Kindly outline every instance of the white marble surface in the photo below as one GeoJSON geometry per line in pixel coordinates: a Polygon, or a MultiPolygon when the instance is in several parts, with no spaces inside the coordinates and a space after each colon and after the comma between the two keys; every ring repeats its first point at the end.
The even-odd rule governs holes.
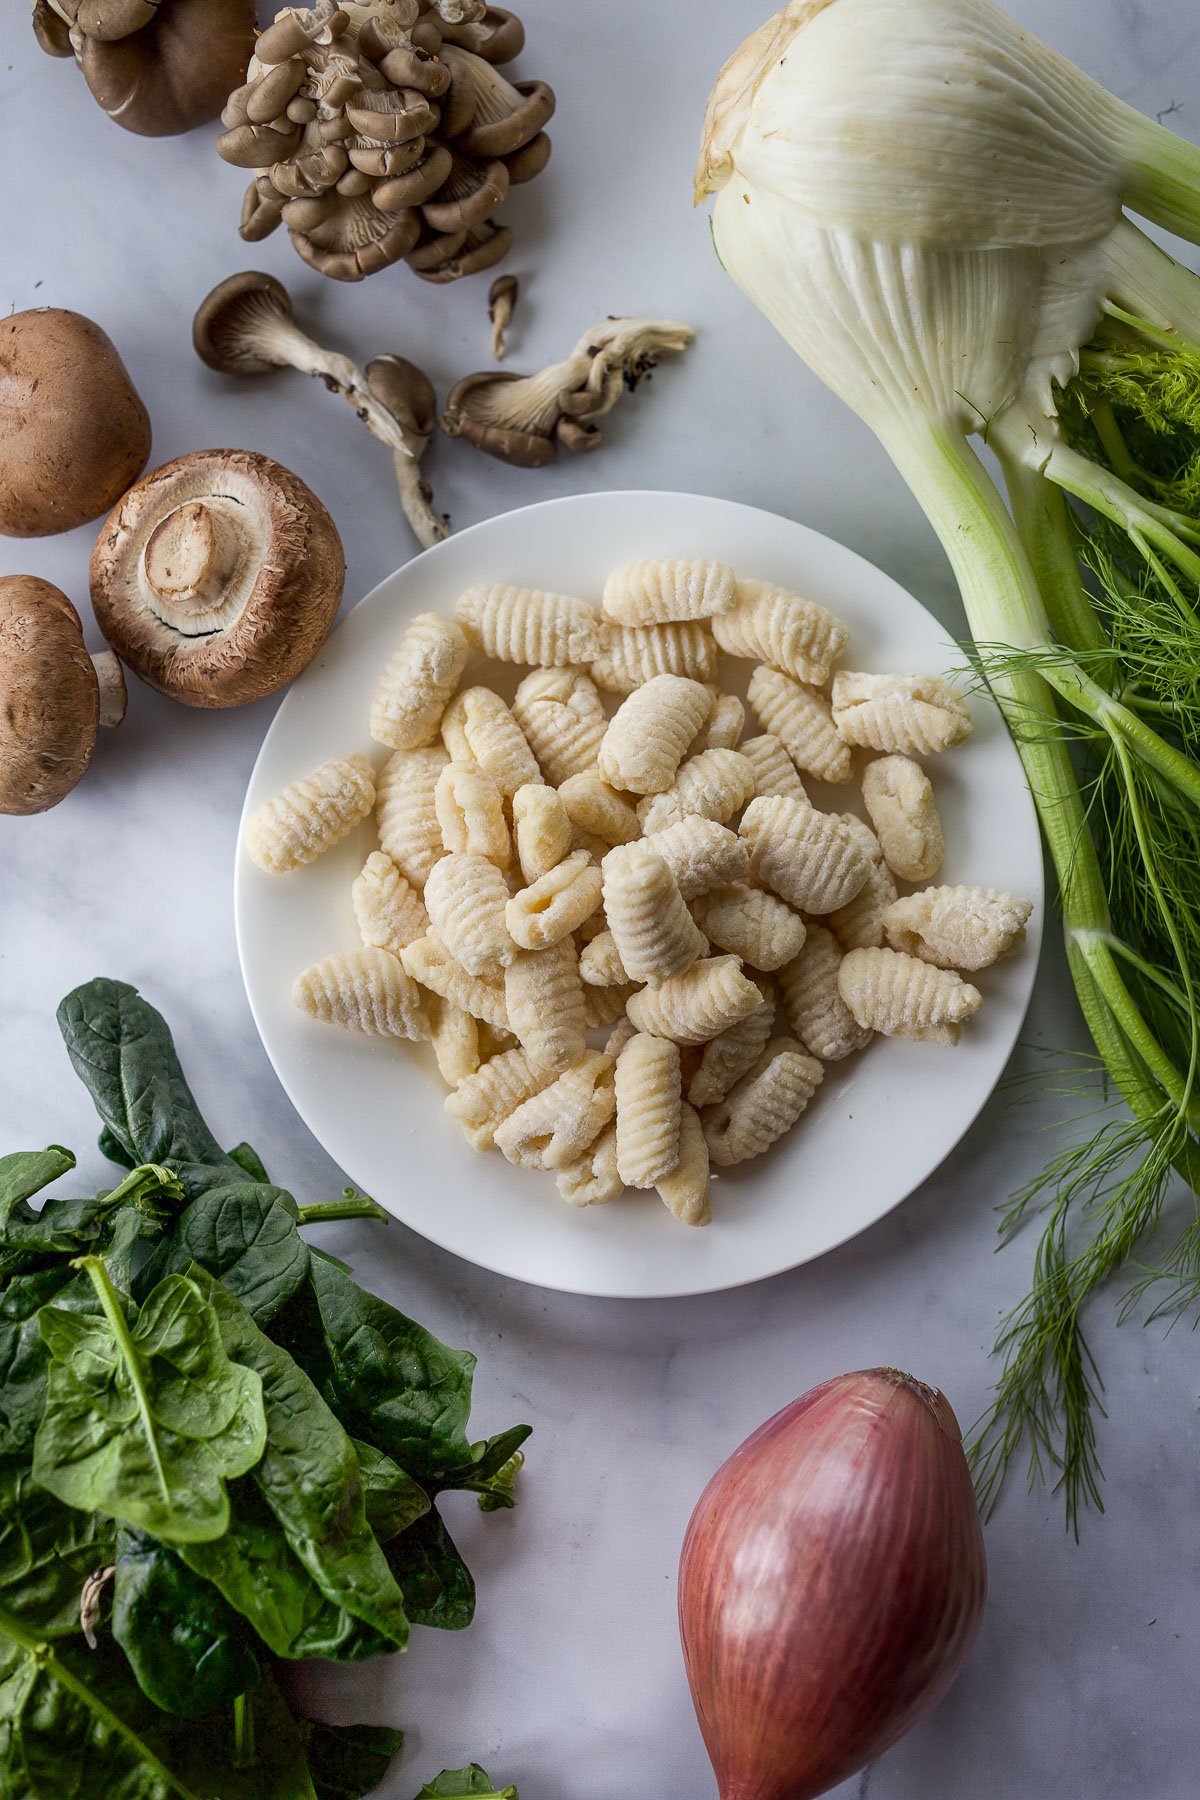
{"type": "MultiPolygon", "coordinates": [[[[688,1511],[711,1470],[759,1420],[814,1382],[844,1369],[891,1361],[945,1387],[965,1422],[983,1407],[995,1369],[987,1355],[998,1316],[1025,1291],[1032,1241],[995,1256],[995,1207],[1052,1144],[1053,1102],[1017,1108],[1000,1094],[950,1162],[894,1216],[819,1263],[750,1290],[690,1301],[632,1304],[580,1301],[497,1280],[395,1228],[326,1227],[321,1239],[385,1295],[481,1358],[476,1421],[481,1432],[527,1417],[536,1427],[519,1511],[487,1519],[457,1496],[448,1509],[480,1583],[479,1619],[467,1635],[418,1634],[406,1662],[368,1666],[313,1684],[333,1716],[403,1721],[411,1737],[386,1795],[406,1800],[433,1770],[476,1757],[532,1800],[604,1800],[713,1793],[676,1652],[674,1564],[688,1511]]],[[[529,475],[439,444],[433,466],[438,496],[460,525],[531,499],[593,486],[713,490],[800,517],[878,561],[953,624],[958,617],[949,575],[920,515],[871,438],[808,377],[721,273],[689,194],[703,99],[720,60],[764,15],[760,0],[523,1],[531,46],[520,68],[550,79],[561,97],[551,171],[511,204],[519,240],[511,265],[527,284],[511,365],[528,368],[564,351],[589,323],[611,311],[674,314],[701,330],[694,352],[621,407],[600,455],[529,475]]],[[[353,289],[318,281],[278,238],[249,249],[234,234],[243,177],[217,160],[206,133],[150,144],[107,125],[71,69],[38,53],[19,4],[0,17],[0,308],[65,305],[94,315],[115,338],[154,418],[156,462],[189,448],[225,443],[271,452],[306,476],[331,508],[348,546],[350,602],[411,553],[386,458],[343,409],[296,375],[238,386],[200,368],[189,348],[190,313],[207,286],[236,268],[261,265],[288,281],[303,321],[359,356],[399,349],[424,365],[439,384],[485,362],[484,281],[430,289],[395,271],[353,289]]],[[[993,1592],[974,1662],[937,1714],[843,1792],[878,1800],[1184,1799],[1196,1793],[1195,1662],[1200,1631],[1195,1339],[1115,1329],[1103,1305],[1092,1319],[1112,1416],[1102,1431],[1108,1512],[1071,1545],[1056,1500],[1015,1483],[987,1532],[993,1592]]],[[[276,1177],[311,1199],[335,1193],[341,1180],[288,1107],[257,1042],[234,961],[229,868],[239,802],[272,702],[231,714],[191,714],[134,685],[128,723],[102,746],[86,783],[50,816],[0,823],[0,1004],[5,1022],[0,1145],[74,1144],[88,1178],[102,1179],[90,1109],[68,1068],[52,1018],[60,995],[95,972],[132,980],[165,1011],[206,1111],[224,1139],[252,1138],[276,1177]]],[[[1013,11],[1136,105],[1199,134],[1200,24],[1190,0],[1014,0],[1013,11]]],[[[57,539],[0,543],[0,572],[29,571],[56,581],[84,606],[90,528],[57,539]]],[[[1082,1041],[1053,932],[1026,1035],[1030,1047],[1082,1041]]],[[[1018,1075],[1040,1066],[1029,1047],[1013,1059],[1018,1075]]]]}

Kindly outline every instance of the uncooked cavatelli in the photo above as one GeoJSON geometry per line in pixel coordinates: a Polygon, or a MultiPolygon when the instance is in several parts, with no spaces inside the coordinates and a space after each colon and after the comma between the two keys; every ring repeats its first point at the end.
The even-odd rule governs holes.
{"type": "Polygon", "coordinates": [[[931,880],[940,869],[944,853],[943,831],[929,778],[919,764],[904,756],[894,754],[878,758],[867,765],[862,778],[862,796],[888,866],[896,876],[914,883],[931,880]]]}
{"type": "Polygon", "coordinates": [[[706,682],[715,678],[719,650],[709,629],[697,622],[633,627],[610,625],[601,654],[590,668],[594,682],[607,692],[629,693],[657,675],[672,674],[706,682]]]}
{"type": "Polygon", "coordinates": [[[580,773],[563,782],[558,791],[574,827],[609,846],[630,842],[640,837],[642,829],[636,808],[626,795],[619,793],[595,773],[580,773]]]}
{"type": "Polygon", "coordinates": [[[685,753],[711,711],[712,699],[706,685],[665,674],[654,678],[625,699],[610,722],[597,757],[598,774],[613,788],[642,795],[659,793],[670,787],[685,753]]]}
{"type": "Polygon", "coordinates": [[[596,987],[610,987],[628,984],[629,978],[611,930],[603,930],[582,949],[580,956],[580,974],[585,984],[596,987]]]}
{"type": "Polygon", "coordinates": [[[805,924],[799,915],[775,895],[741,882],[715,889],[692,902],[693,917],[712,945],[739,956],[750,969],[772,972],[797,955],[805,940],[805,924]]]}
{"type": "Polygon", "coordinates": [[[838,976],[839,994],[856,1021],[863,1027],[884,1035],[949,1046],[959,1042],[962,1024],[977,1012],[983,1000],[976,988],[951,971],[938,968],[911,956],[885,947],[850,951],[843,959],[838,976]]]}
{"type": "Polygon", "coordinates": [[[532,950],[548,947],[573,933],[600,906],[602,887],[600,869],[585,851],[573,853],[507,902],[505,916],[509,934],[522,949],[532,950]]]}
{"type": "Polygon", "coordinates": [[[766,983],[757,983],[762,997],[761,1005],[707,1043],[689,1085],[687,1097],[693,1106],[701,1107],[722,1101],[734,1085],[755,1063],[771,1037],[776,1008],[774,995],[766,983]]]}
{"type": "Polygon", "coordinates": [[[796,958],[779,972],[778,981],[790,1030],[813,1055],[825,1062],[839,1061],[865,1047],[873,1033],[859,1024],[841,997],[838,980],[843,954],[833,933],[822,926],[810,923],[804,946],[796,958]]]}
{"type": "Polygon", "coordinates": [[[423,998],[430,1027],[431,1043],[441,1075],[449,1087],[454,1088],[478,1070],[480,1063],[479,1030],[477,1022],[470,1013],[435,994],[429,993],[423,998]]]}
{"type": "Polygon", "coordinates": [[[370,1034],[417,1040],[429,1037],[429,1028],[419,989],[396,957],[381,949],[365,948],[329,956],[301,973],[293,984],[294,1005],[320,1021],[370,1034]]]}
{"type": "Polygon", "coordinates": [[[573,1066],[586,1052],[584,997],[575,947],[569,937],[545,949],[519,952],[509,967],[505,979],[505,997],[510,1024],[533,1063],[561,1072],[573,1066]]]}
{"type": "Polygon", "coordinates": [[[620,1019],[630,998],[639,990],[637,984],[626,983],[600,987],[585,984],[583,991],[585,1019],[588,1029],[608,1027],[620,1019]]]}
{"type": "Polygon", "coordinates": [[[665,861],[644,840],[614,848],[606,856],[602,865],[604,907],[609,926],[628,979],[656,984],[686,969],[707,951],[707,942],[692,918],[665,861]]]}
{"type": "Polygon", "coordinates": [[[692,748],[694,753],[713,748],[735,748],[738,744],[745,726],[745,707],[735,695],[721,693],[714,685],[708,683],[713,706],[707,722],[694,741],[692,748]]]}
{"type": "Polygon", "coordinates": [[[512,1049],[492,1057],[475,1072],[464,1079],[444,1102],[446,1113],[458,1123],[472,1148],[482,1153],[493,1146],[495,1130],[524,1102],[554,1081],[554,1071],[533,1064],[524,1049],[512,1049]]]}
{"type": "Polygon", "coordinates": [[[414,749],[430,744],[437,736],[442,714],[463,673],[468,655],[468,641],[459,626],[433,612],[415,616],[383,673],[371,707],[370,729],[373,739],[393,749],[414,749]]]}
{"type": "Polygon", "coordinates": [[[638,805],[638,816],[646,833],[658,832],[693,814],[724,824],[754,796],[756,789],[754,770],[748,759],[738,751],[727,749],[709,749],[690,757],[680,768],[672,785],[665,792],[644,798],[638,805]]]}
{"type": "Polygon", "coordinates": [[[796,910],[823,916],[852,899],[865,884],[874,865],[843,822],[804,803],[778,797],[753,800],[745,811],[739,829],[750,850],[752,874],[796,910]]]}
{"type": "Polygon", "coordinates": [[[828,920],[843,950],[881,946],[885,938],[885,918],[897,895],[895,881],[886,863],[880,859],[872,861],[868,878],[857,894],[847,903],[828,914],[828,920]]]}
{"type": "Polygon", "coordinates": [[[498,982],[469,974],[451,954],[436,932],[431,929],[426,935],[405,947],[401,954],[401,961],[406,971],[423,987],[458,1006],[497,1031],[508,1031],[508,1020],[503,988],[498,982]]]}
{"type": "Polygon", "coordinates": [[[725,1100],[702,1115],[711,1162],[719,1166],[731,1166],[761,1155],[795,1125],[822,1081],[824,1072],[822,1064],[792,1038],[781,1038],[770,1041],[751,1070],[737,1083],[725,1100]]]}
{"type": "Polygon", "coordinates": [[[636,1188],[651,1188],[678,1164],[681,1108],[679,1046],[669,1040],[638,1032],[622,1049],[615,1070],[616,1127],[618,1169],[624,1184],[636,1188]]]}
{"type": "Polygon", "coordinates": [[[737,583],[735,606],[712,621],[714,635],[721,649],[731,655],[765,663],[804,682],[821,687],[828,679],[833,665],[849,641],[849,629],[824,607],[772,584],[743,579],[737,583]]]}
{"type": "Polygon", "coordinates": [[[853,772],[853,760],[848,744],[839,735],[829,703],[817,689],[767,666],[756,667],[748,689],[749,704],[767,732],[777,736],[799,770],[835,784],[849,782],[853,772]]]}
{"type": "Polygon", "coordinates": [[[807,802],[808,797],[798,772],[780,739],[772,733],[768,732],[742,741],[738,746],[738,751],[750,761],[755,773],[757,794],[762,797],[780,796],[807,802]]]}
{"type": "Polygon", "coordinates": [[[436,805],[436,791],[439,778],[450,759],[440,744],[410,751],[399,750],[390,758],[379,777],[376,814],[381,846],[413,887],[422,892],[433,866],[445,853],[436,805]]]}
{"type": "Polygon", "coordinates": [[[391,858],[383,850],[371,853],[352,885],[352,903],[364,946],[387,950],[396,956],[407,945],[426,932],[429,922],[421,897],[403,876],[391,858]]]}
{"type": "Polygon", "coordinates": [[[651,834],[645,840],[664,859],[674,875],[684,899],[689,901],[710,890],[741,879],[749,874],[750,860],[748,847],[736,832],[699,814],[688,814],[673,824],[651,834]]]}
{"type": "Polygon", "coordinates": [[[894,901],[884,914],[883,925],[890,947],[944,968],[977,971],[1018,950],[1025,941],[1025,932],[1033,903],[1012,895],[979,886],[946,886],[927,889],[894,901]]]}
{"type": "Polygon", "coordinates": [[[476,762],[493,780],[507,800],[524,784],[542,779],[537,761],[513,713],[501,698],[490,689],[476,686],[457,694],[447,707],[442,719],[442,735],[447,749],[456,762],[476,762]]]}
{"type": "Polygon", "coordinates": [[[577,1162],[615,1114],[612,1060],[601,1052],[587,1052],[578,1063],[516,1109],[495,1131],[495,1143],[509,1161],[524,1167],[558,1170],[577,1162]]]}
{"type": "Polygon", "coordinates": [[[508,931],[505,918],[509,895],[507,882],[495,865],[482,856],[450,853],[435,866],[425,887],[424,900],[432,925],[450,952],[469,974],[478,977],[508,966],[516,954],[516,947],[508,931]]]}
{"type": "Polygon", "coordinates": [[[589,676],[574,669],[538,669],[524,679],[518,687],[512,709],[547,782],[557,787],[571,776],[593,769],[608,721],[595,684],[589,676]]]}
{"type": "Polygon", "coordinates": [[[636,1028],[686,1044],[704,1044],[762,1005],[761,989],[746,977],[736,956],[728,955],[696,962],[686,971],[665,981],[657,988],[645,987],[630,998],[626,1010],[636,1028]]]}
{"type": "Polygon", "coordinates": [[[973,726],[965,699],[946,681],[938,676],[858,672],[840,672],[834,677],[831,694],[832,714],[840,737],[846,744],[909,755],[938,753],[967,739],[973,726]]]}
{"type": "Polygon", "coordinates": [[[657,1190],[664,1204],[679,1222],[690,1227],[702,1227],[712,1222],[712,1212],[709,1197],[709,1154],[701,1121],[695,1110],[685,1102],[681,1106],[678,1161],[674,1169],[656,1183],[657,1190]]]}
{"type": "Polygon", "coordinates": [[[571,849],[572,825],[561,796],[550,786],[543,784],[526,784],[517,790],[512,799],[513,830],[516,841],[517,856],[522,876],[527,883],[533,883],[563,861],[571,849]]]}
{"type": "Polygon", "coordinates": [[[562,594],[498,584],[479,584],[464,591],[455,607],[455,617],[472,647],[500,661],[545,667],[592,663],[602,651],[601,622],[594,608],[584,601],[562,594]]]}
{"type": "Polygon", "coordinates": [[[446,852],[483,856],[501,868],[507,868],[511,861],[511,839],[505,818],[503,798],[495,782],[473,762],[451,762],[440,772],[435,793],[435,807],[446,852]]]}
{"type": "Polygon", "coordinates": [[[605,1128],[580,1158],[557,1173],[556,1182],[560,1195],[568,1205],[577,1208],[612,1203],[624,1193],[624,1186],[617,1169],[616,1128],[614,1122],[605,1128]]]}
{"type": "Polygon", "coordinates": [[[613,571],[606,581],[602,601],[605,614],[627,627],[699,620],[730,611],[736,601],[736,576],[729,566],[703,558],[676,558],[660,561],[632,562],[613,571]]]}
{"type": "Polygon", "coordinates": [[[270,873],[282,873],[309,864],[344,838],[372,809],[376,794],[374,768],[364,755],[333,758],[259,807],[247,821],[244,840],[247,852],[259,867],[270,873]]]}

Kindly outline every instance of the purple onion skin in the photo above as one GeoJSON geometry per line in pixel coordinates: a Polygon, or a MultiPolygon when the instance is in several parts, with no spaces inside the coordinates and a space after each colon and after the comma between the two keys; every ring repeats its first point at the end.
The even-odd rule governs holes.
{"type": "Polygon", "coordinates": [[[809,1391],[755,1431],[713,1476],[695,1508],[684,1539],[679,1572],[679,1618],[684,1657],[697,1715],[723,1800],[813,1800],[867,1765],[913,1727],[945,1693],[968,1655],[980,1625],[987,1588],[985,1553],[977,1506],[954,1412],[941,1393],[894,1369],[877,1369],[840,1376],[809,1391]]]}

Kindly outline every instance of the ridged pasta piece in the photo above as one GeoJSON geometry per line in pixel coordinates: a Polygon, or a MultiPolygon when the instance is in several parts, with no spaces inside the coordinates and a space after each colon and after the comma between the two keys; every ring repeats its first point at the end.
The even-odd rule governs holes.
{"type": "Polygon", "coordinates": [[[581,923],[575,934],[577,943],[581,948],[608,929],[602,901],[590,916],[581,923]]]}
{"type": "Polygon", "coordinates": [[[697,622],[633,627],[610,625],[601,654],[590,668],[595,685],[608,692],[627,694],[659,675],[671,674],[705,682],[713,681],[718,665],[718,647],[706,626],[697,622]]]}
{"type": "Polygon", "coordinates": [[[644,840],[612,849],[602,863],[604,907],[610,930],[629,980],[656,983],[680,973],[707,952],[707,942],[693,920],[665,861],[644,840]]]}
{"type": "MultiPolygon", "coordinates": [[[[636,1028],[627,1016],[619,1016],[604,1046],[605,1053],[615,1060],[625,1046],[636,1033],[636,1028]]],[[[592,991],[602,995],[613,990],[597,989],[592,991]]]]}
{"type": "Polygon", "coordinates": [[[851,951],[843,958],[838,977],[839,994],[855,1020],[863,1027],[889,1036],[948,1046],[959,1043],[962,1024],[977,1012],[983,1000],[976,988],[951,971],[938,968],[911,956],[885,947],[851,951]]]}
{"type": "Polygon", "coordinates": [[[576,950],[569,938],[544,949],[520,952],[505,973],[505,995],[509,1022],[533,1063],[560,1072],[572,1067],[586,1051],[584,998],[576,950]]]}
{"type": "Polygon", "coordinates": [[[805,924],[798,914],[773,894],[742,883],[725,885],[697,898],[692,904],[693,917],[712,945],[736,955],[751,969],[770,972],[778,968],[798,954],[805,937],[805,924]]]}
{"type": "Polygon", "coordinates": [[[664,1204],[679,1222],[690,1227],[702,1227],[712,1222],[712,1212],[709,1196],[709,1154],[701,1121],[694,1108],[685,1102],[681,1107],[679,1142],[679,1158],[676,1167],[655,1184],[664,1204]]]}
{"type": "Polygon", "coordinates": [[[710,890],[741,879],[749,874],[750,860],[748,847],[735,831],[693,812],[672,825],[648,835],[645,841],[664,859],[674,875],[684,899],[689,901],[710,890]]]}
{"type": "Polygon", "coordinates": [[[458,693],[447,707],[442,720],[443,741],[455,762],[474,762],[490,776],[506,799],[510,799],[521,785],[540,781],[542,776],[534,754],[511,710],[499,696],[486,687],[476,686],[458,693]]]}
{"type": "Polygon", "coordinates": [[[872,863],[867,880],[852,900],[829,914],[827,920],[834,932],[843,951],[860,948],[877,947],[884,943],[886,914],[898,895],[895,881],[885,862],[881,859],[872,863]]]}
{"type": "Polygon", "coordinates": [[[591,663],[601,652],[601,624],[595,609],[583,600],[561,594],[499,584],[480,584],[467,589],[456,602],[455,617],[471,646],[500,661],[544,667],[591,663]]]}
{"type": "Polygon", "coordinates": [[[712,698],[705,684],[665,674],[651,680],[624,700],[609,724],[597,757],[598,774],[613,788],[642,795],[660,793],[671,786],[683,757],[711,711],[712,698]]]}
{"type": "Polygon", "coordinates": [[[497,1026],[478,1016],[476,1019],[481,1063],[507,1051],[518,1047],[518,1041],[514,1033],[506,1027],[497,1026]]]}
{"type": "Polygon", "coordinates": [[[859,1024],[841,997],[837,982],[843,954],[832,932],[820,925],[809,923],[806,943],[796,958],[779,972],[778,981],[790,1030],[812,1054],[824,1062],[839,1061],[865,1047],[873,1033],[859,1024]]]}
{"type": "Polygon", "coordinates": [[[435,806],[446,852],[483,856],[504,870],[511,864],[512,844],[504,813],[504,802],[496,783],[473,762],[464,763],[451,761],[440,773],[435,792],[435,806]]]}
{"type": "Polygon", "coordinates": [[[495,1142],[507,1159],[518,1166],[557,1170],[577,1162],[615,1114],[612,1060],[600,1052],[587,1052],[578,1063],[516,1109],[495,1132],[495,1142]]]}
{"type": "Polygon", "coordinates": [[[1017,951],[1023,944],[1033,903],[1004,892],[978,886],[946,886],[926,889],[892,902],[881,921],[889,946],[940,967],[975,971],[1017,951]]]}
{"type": "Polygon", "coordinates": [[[630,978],[622,960],[611,930],[604,930],[585,946],[580,955],[580,972],[584,983],[596,987],[608,987],[627,984],[630,978]]]}
{"type": "Polygon", "coordinates": [[[595,772],[574,775],[561,784],[558,790],[574,828],[608,847],[640,838],[642,828],[634,805],[628,798],[611,787],[595,772]]]}
{"type": "Polygon", "coordinates": [[[807,802],[808,796],[795,766],[780,739],[770,732],[740,742],[738,749],[751,763],[755,773],[757,794],[761,797],[778,796],[807,802]]]}
{"type": "Polygon", "coordinates": [[[651,1188],[679,1162],[681,1101],[679,1047],[669,1040],[639,1032],[630,1039],[618,1058],[615,1071],[617,1166],[624,1185],[640,1189],[651,1188]]]}
{"type": "Polygon", "coordinates": [[[604,586],[602,603],[605,614],[623,625],[634,626],[693,621],[728,612],[736,601],[736,576],[730,567],[701,557],[632,562],[612,571],[604,586]]]}
{"type": "Polygon", "coordinates": [[[416,749],[430,744],[437,737],[444,708],[453,694],[467,663],[468,639],[457,624],[433,612],[417,615],[410,623],[398,647],[383,671],[371,708],[370,729],[373,739],[393,749],[416,749]]]}
{"type": "Polygon", "coordinates": [[[831,693],[832,715],[839,735],[846,744],[909,755],[938,753],[967,739],[973,726],[966,701],[947,681],[937,676],[858,672],[839,672],[834,678],[831,693]]]}
{"type": "Polygon", "coordinates": [[[878,758],[867,765],[862,778],[863,800],[891,872],[909,882],[931,881],[941,867],[944,854],[943,830],[929,779],[922,767],[903,755],[894,754],[878,758]]]}
{"type": "Polygon", "coordinates": [[[639,990],[638,984],[629,983],[605,987],[585,985],[583,990],[585,1018],[588,1029],[608,1027],[621,1018],[630,997],[639,990]]]}
{"type": "Polygon", "coordinates": [[[821,686],[828,680],[832,666],[849,642],[849,629],[826,608],[772,584],[750,580],[738,581],[734,608],[713,620],[714,635],[721,649],[730,655],[759,661],[811,685],[821,686]]]}
{"type": "Polygon", "coordinates": [[[643,799],[638,806],[638,815],[646,833],[658,832],[691,815],[697,815],[724,824],[755,795],[756,782],[753,766],[739,751],[727,749],[709,749],[690,757],[680,768],[672,786],[664,792],[643,799]]]}
{"type": "Polygon", "coordinates": [[[252,860],[266,872],[281,873],[307,865],[343,839],[368,815],[376,801],[375,773],[369,760],[360,754],[332,759],[288,787],[256,809],[245,827],[245,847],[252,860]]]}
{"type": "Polygon", "coordinates": [[[761,990],[742,973],[738,957],[727,955],[696,962],[687,970],[663,982],[657,989],[645,987],[630,998],[626,1010],[636,1028],[686,1044],[703,1044],[758,1008],[762,1002],[761,990]]]}
{"type": "Polygon", "coordinates": [[[450,852],[435,865],[426,885],[424,899],[431,923],[453,958],[472,976],[482,976],[511,964],[518,950],[506,926],[506,910],[509,899],[508,885],[499,869],[484,857],[450,852]]]}
{"type": "Polygon", "coordinates": [[[519,1048],[502,1052],[483,1063],[477,1072],[465,1078],[444,1102],[446,1113],[458,1123],[472,1148],[481,1153],[493,1147],[495,1130],[527,1100],[547,1087],[554,1079],[553,1072],[533,1064],[524,1050],[519,1048]]]}
{"type": "Polygon", "coordinates": [[[724,1099],[732,1087],[755,1063],[771,1037],[775,1019],[776,1005],[774,993],[765,982],[757,982],[762,999],[759,1007],[708,1042],[688,1086],[687,1097],[695,1108],[713,1104],[724,1099]]]}
{"type": "Polygon", "coordinates": [[[430,871],[445,853],[436,806],[437,779],[450,760],[445,750],[438,745],[414,750],[395,752],[382,770],[378,783],[376,818],[382,849],[389,855],[407,881],[418,891],[423,891],[430,871]]]}
{"type": "Polygon", "coordinates": [[[817,689],[761,664],[755,670],[748,688],[749,704],[766,731],[778,737],[797,769],[837,785],[850,781],[853,773],[853,758],[847,742],[839,735],[828,700],[817,689]]]}
{"type": "Polygon", "coordinates": [[[513,826],[518,860],[523,880],[533,883],[564,860],[570,852],[572,840],[572,825],[564,803],[555,789],[544,784],[526,784],[517,790],[512,799],[513,826]]]}
{"type": "Polygon", "coordinates": [[[782,1037],[769,1042],[750,1071],[734,1087],[725,1100],[702,1115],[711,1162],[725,1168],[761,1155],[796,1124],[824,1077],[823,1065],[792,1038],[782,1037]]]}
{"type": "Polygon", "coordinates": [[[401,961],[408,974],[423,987],[458,1006],[497,1030],[508,1031],[508,1021],[503,988],[499,983],[470,975],[451,954],[436,932],[432,930],[402,950],[401,961]]]}
{"type": "Polygon", "coordinates": [[[383,949],[397,956],[406,945],[427,932],[429,921],[421,897],[411,886],[388,855],[380,850],[371,853],[352,885],[352,901],[363,945],[383,949]]]}
{"type": "Polygon", "coordinates": [[[395,956],[379,948],[365,948],[331,955],[301,973],[293,983],[293,1004],[317,1020],[366,1033],[417,1040],[429,1037],[429,1027],[419,989],[395,956]]]}
{"type": "Polygon", "coordinates": [[[599,867],[585,851],[573,853],[506,902],[505,919],[510,936],[522,949],[535,950],[551,946],[573,933],[595,910],[600,901],[602,885],[599,867]]]}
{"type": "Polygon", "coordinates": [[[710,683],[709,689],[712,700],[712,706],[707,724],[702,728],[692,745],[693,753],[714,748],[734,748],[738,746],[745,723],[745,707],[737,696],[723,693],[710,683]]]}
{"type": "Polygon", "coordinates": [[[568,1205],[576,1208],[611,1203],[625,1192],[617,1167],[615,1124],[609,1124],[579,1159],[557,1173],[556,1182],[560,1195],[568,1205]]]}
{"type": "Polygon", "coordinates": [[[873,864],[843,821],[803,803],[779,797],[752,800],[743,816],[739,830],[750,849],[752,875],[798,911],[822,915],[848,903],[866,883],[873,864]]]}
{"type": "Polygon", "coordinates": [[[442,1078],[453,1089],[477,1071],[480,1064],[478,1023],[470,1013],[435,994],[425,995],[425,1006],[430,1025],[432,1046],[442,1078]]]}
{"type": "Polygon", "coordinates": [[[512,709],[547,782],[557,787],[571,776],[593,769],[608,722],[596,685],[589,676],[576,669],[538,669],[524,679],[518,687],[512,709]]]}

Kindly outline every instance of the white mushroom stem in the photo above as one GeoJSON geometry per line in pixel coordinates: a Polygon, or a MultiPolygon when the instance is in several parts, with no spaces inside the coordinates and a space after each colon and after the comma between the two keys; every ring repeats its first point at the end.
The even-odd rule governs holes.
{"type": "Polygon", "coordinates": [[[114,652],[108,650],[92,654],[91,659],[97,680],[99,692],[99,726],[104,727],[116,727],[124,720],[127,706],[127,692],[121,662],[114,652]]]}
{"type": "Polygon", "coordinates": [[[580,338],[570,357],[530,377],[482,384],[470,394],[469,412],[480,423],[547,436],[552,434],[562,410],[562,395],[587,395],[590,401],[584,410],[570,409],[582,423],[606,414],[615,404],[626,382],[635,382],[663,353],[683,350],[694,339],[694,330],[680,323],[620,317],[598,324],[580,338]]]}

